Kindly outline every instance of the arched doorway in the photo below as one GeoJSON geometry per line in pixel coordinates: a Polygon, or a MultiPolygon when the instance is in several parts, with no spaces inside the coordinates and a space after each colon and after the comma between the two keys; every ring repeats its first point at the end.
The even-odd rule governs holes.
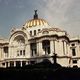
{"type": "Polygon", "coordinates": [[[23,36],[19,35],[17,37],[14,38],[13,43],[12,45],[14,46],[14,52],[13,53],[14,56],[20,57],[19,56],[25,56],[25,38],[23,36]],[[17,53],[14,55],[14,53],[17,53]],[[16,51],[16,52],[15,52],[16,51]]]}
{"type": "Polygon", "coordinates": [[[50,54],[50,41],[49,40],[46,40],[42,41],[42,43],[43,49],[45,53],[46,56],[46,54],[50,54]]]}

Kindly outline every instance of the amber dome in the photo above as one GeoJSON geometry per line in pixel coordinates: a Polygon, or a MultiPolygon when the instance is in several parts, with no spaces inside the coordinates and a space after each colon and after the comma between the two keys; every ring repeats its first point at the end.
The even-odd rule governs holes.
{"type": "Polygon", "coordinates": [[[35,10],[34,18],[25,23],[25,27],[30,28],[30,27],[43,26],[48,26],[48,24],[46,20],[38,18],[37,10],[35,10]]]}
{"type": "Polygon", "coordinates": [[[24,25],[28,28],[29,27],[42,26],[47,26],[49,24],[43,19],[33,19],[31,20],[30,20],[24,25]]]}

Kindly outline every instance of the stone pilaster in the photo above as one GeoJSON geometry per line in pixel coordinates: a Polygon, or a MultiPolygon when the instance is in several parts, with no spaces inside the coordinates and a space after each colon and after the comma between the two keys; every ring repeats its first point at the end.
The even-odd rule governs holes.
{"type": "Polygon", "coordinates": [[[37,42],[37,54],[39,57],[39,42],[37,42]]]}
{"type": "Polygon", "coordinates": [[[31,55],[30,44],[27,44],[25,50],[25,54],[27,58],[30,58],[31,55]]]}
{"type": "Polygon", "coordinates": [[[53,40],[51,40],[50,43],[50,55],[53,55],[54,51],[54,47],[53,40]]]}
{"type": "Polygon", "coordinates": [[[39,44],[39,54],[40,56],[44,54],[43,53],[42,42],[37,43],[39,44]]]}
{"type": "Polygon", "coordinates": [[[54,40],[54,53],[58,54],[57,53],[57,49],[58,51],[57,46],[57,42],[58,41],[54,40]]]}

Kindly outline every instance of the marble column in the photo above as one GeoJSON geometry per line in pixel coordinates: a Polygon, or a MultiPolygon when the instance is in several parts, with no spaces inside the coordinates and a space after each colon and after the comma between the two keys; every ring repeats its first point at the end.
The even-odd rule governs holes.
{"type": "Polygon", "coordinates": [[[22,61],[19,62],[21,63],[20,67],[22,67],[22,61]]]}
{"type": "Polygon", "coordinates": [[[27,60],[25,65],[28,65],[29,64],[27,60]]]}
{"type": "Polygon", "coordinates": [[[2,63],[2,67],[3,67],[7,68],[7,63],[2,63]],[[4,64],[6,65],[3,65],[4,64]]]}
{"type": "Polygon", "coordinates": [[[16,61],[14,61],[14,67],[16,67],[16,61]]]}
{"type": "Polygon", "coordinates": [[[10,62],[8,62],[8,67],[10,67],[10,62]]]}

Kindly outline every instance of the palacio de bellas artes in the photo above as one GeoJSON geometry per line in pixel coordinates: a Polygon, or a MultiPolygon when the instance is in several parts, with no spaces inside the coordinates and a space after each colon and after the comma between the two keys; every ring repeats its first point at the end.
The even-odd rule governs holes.
{"type": "Polygon", "coordinates": [[[80,67],[80,39],[76,37],[74,38],[69,37],[69,34],[64,30],[58,28],[54,26],[50,26],[48,22],[45,19],[39,18],[39,16],[37,12],[37,10],[35,10],[34,13],[33,18],[31,20],[25,21],[27,22],[20,27],[22,28],[12,28],[11,33],[9,39],[0,38],[0,67],[6,68],[7,67],[16,67],[18,66],[23,67],[25,65],[33,64],[38,63],[42,61],[43,61],[44,57],[45,57],[52,63],[54,63],[54,60],[51,58],[50,57],[55,55],[56,53],[57,57],[57,63],[64,67],[80,67]]]}

